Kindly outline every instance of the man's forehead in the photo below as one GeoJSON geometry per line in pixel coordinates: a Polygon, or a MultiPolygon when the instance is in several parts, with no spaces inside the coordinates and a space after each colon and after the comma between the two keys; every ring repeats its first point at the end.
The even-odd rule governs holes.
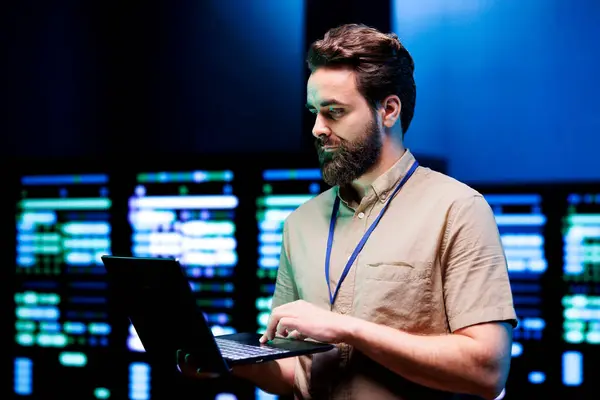
{"type": "Polygon", "coordinates": [[[353,71],[345,69],[322,69],[320,68],[311,74],[307,86],[307,103],[318,107],[322,102],[331,99],[337,99],[343,102],[348,103],[352,101],[353,97],[359,94],[356,88],[355,76],[353,71]]]}

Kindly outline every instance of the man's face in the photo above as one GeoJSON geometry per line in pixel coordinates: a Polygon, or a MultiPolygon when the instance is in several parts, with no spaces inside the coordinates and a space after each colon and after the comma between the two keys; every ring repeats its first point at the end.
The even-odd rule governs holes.
{"type": "Polygon", "coordinates": [[[349,184],[370,170],[379,158],[381,152],[382,142],[381,129],[371,107],[363,96],[357,91],[355,73],[348,69],[319,68],[312,73],[309,79],[307,87],[307,107],[316,117],[313,133],[316,139],[315,144],[318,154],[324,181],[331,186],[349,184]]]}

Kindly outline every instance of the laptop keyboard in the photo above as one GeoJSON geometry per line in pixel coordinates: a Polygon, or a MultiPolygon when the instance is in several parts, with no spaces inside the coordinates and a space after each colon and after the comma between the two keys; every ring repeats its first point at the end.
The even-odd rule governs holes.
{"type": "Polygon", "coordinates": [[[275,354],[279,354],[288,352],[288,350],[279,349],[271,347],[263,347],[248,345],[225,339],[215,338],[217,344],[224,358],[232,360],[236,360],[275,354]]]}

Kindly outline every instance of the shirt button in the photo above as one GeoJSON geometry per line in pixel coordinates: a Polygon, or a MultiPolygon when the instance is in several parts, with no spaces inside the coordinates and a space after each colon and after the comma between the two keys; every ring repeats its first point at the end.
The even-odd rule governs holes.
{"type": "Polygon", "coordinates": [[[384,200],[386,199],[386,195],[384,193],[382,196],[381,194],[381,199],[384,200]]]}
{"type": "Polygon", "coordinates": [[[362,212],[361,211],[358,215],[359,220],[360,219],[364,218],[365,214],[362,212]]]}

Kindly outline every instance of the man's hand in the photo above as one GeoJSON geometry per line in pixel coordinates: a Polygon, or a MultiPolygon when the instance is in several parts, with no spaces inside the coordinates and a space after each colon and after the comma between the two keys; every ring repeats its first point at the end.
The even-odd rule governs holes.
{"type": "MultiPolygon", "coordinates": [[[[293,390],[295,370],[296,357],[291,357],[258,364],[251,364],[234,366],[231,370],[232,375],[238,378],[249,380],[264,391],[274,394],[285,395],[291,395],[293,390]]],[[[177,350],[177,366],[180,372],[187,377],[199,379],[209,379],[220,378],[219,374],[210,373],[201,371],[198,367],[192,356],[182,350],[177,350]]]]}
{"type": "Polygon", "coordinates": [[[277,335],[284,337],[307,337],[319,341],[329,343],[338,343],[343,342],[348,334],[348,330],[351,322],[351,317],[342,315],[325,310],[303,300],[299,300],[294,302],[282,305],[274,309],[271,314],[267,328],[260,340],[261,343],[271,340],[277,335]]]}
{"type": "Polygon", "coordinates": [[[200,370],[190,354],[186,353],[182,350],[177,350],[177,366],[180,372],[185,376],[203,379],[216,378],[220,376],[219,374],[203,372],[200,370]]]}

